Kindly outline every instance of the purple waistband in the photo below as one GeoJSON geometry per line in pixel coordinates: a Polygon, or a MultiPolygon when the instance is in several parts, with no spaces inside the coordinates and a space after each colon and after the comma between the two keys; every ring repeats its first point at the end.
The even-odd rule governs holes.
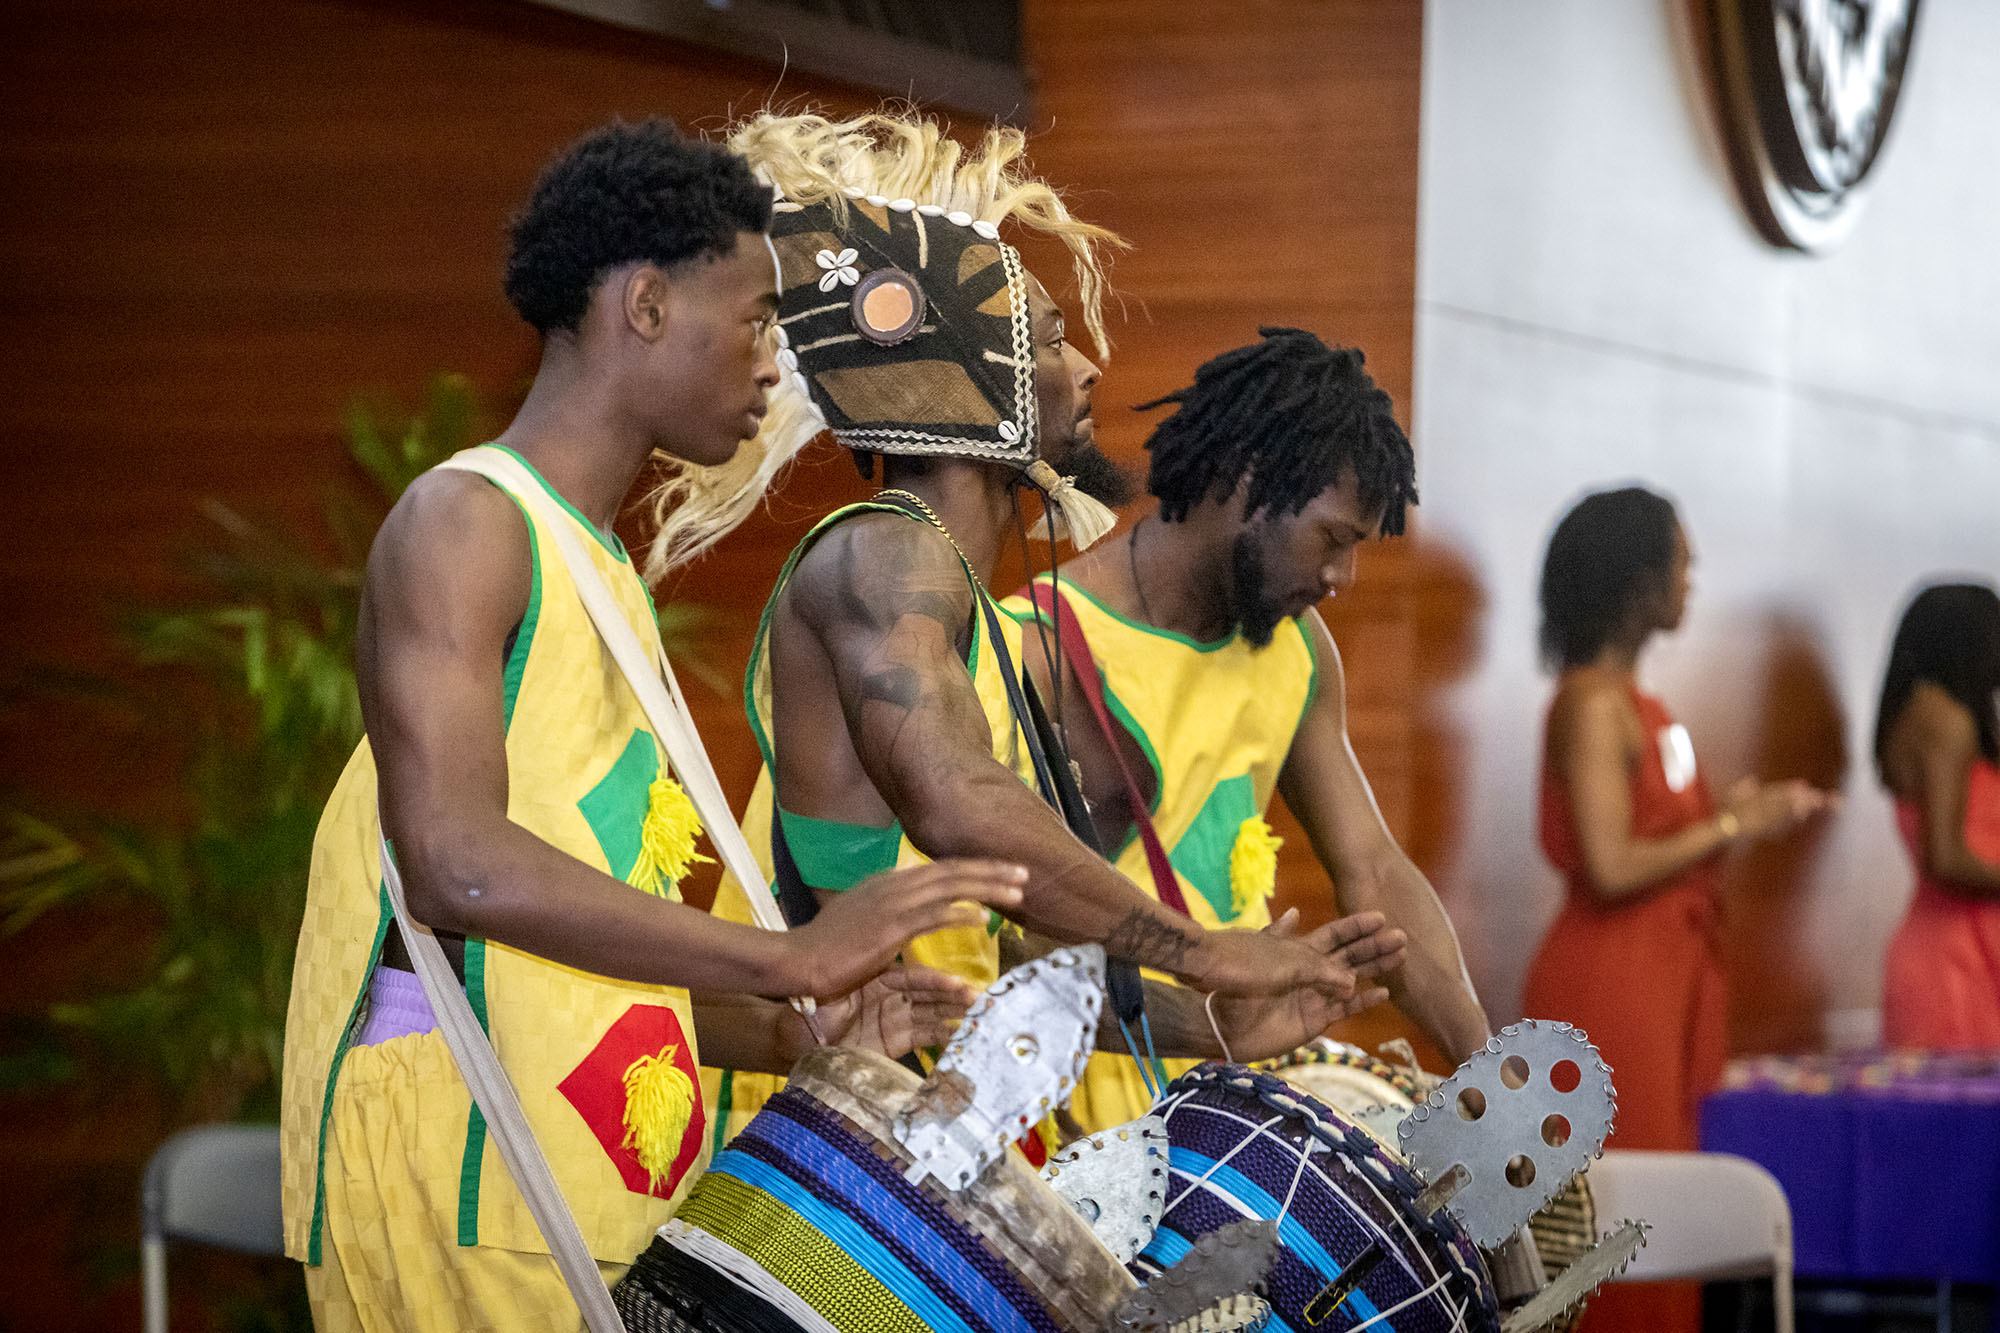
{"type": "Polygon", "coordinates": [[[367,1017],[360,1034],[350,1045],[371,1046],[402,1036],[429,1032],[438,1026],[434,1012],[420,980],[414,973],[378,965],[369,984],[367,1017]]]}

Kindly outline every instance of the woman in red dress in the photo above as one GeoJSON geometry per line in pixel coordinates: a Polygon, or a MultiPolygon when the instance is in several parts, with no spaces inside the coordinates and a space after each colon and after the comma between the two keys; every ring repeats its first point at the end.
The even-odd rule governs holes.
{"type": "MultiPolygon", "coordinates": [[[[1680,626],[1688,593],[1689,547],[1672,503],[1635,487],[1588,496],[1567,514],[1551,538],[1541,581],[1542,652],[1560,678],[1547,720],[1540,799],[1540,835],[1545,854],[1566,879],[1566,901],[1530,968],[1523,1001],[1528,1015],[1572,1022],[1587,1032],[1613,1070],[1619,1098],[1614,1138],[1618,1148],[1695,1149],[1698,1100],[1719,1081],[1726,1053],[1726,990],[1715,937],[1722,852],[1736,842],[1783,833],[1826,806],[1831,798],[1802,782],[1738,782],[1718,810],[1698,770],[1688,733],[1637,683],[1636,662],[1651,636],[1680,626]]],[[[1583,1327],[1625,1332],[1699,1328],[1699,1287],[1612,1287],[1595,1298],[1583,1327]]]]}
{"type": "Polygon", "coordinates": [[[1989,585],[1961,584],[1927,587],[1913,600],[1902,619],[1892,649],[1877,719],[1875,746],[1879,774],[1895,798],[1898,826],[1918,872],[1916,894],[1888,952],[1884,992],[1884,1038],[1890,1046],[1934,1050],[2000,1050],[2000,721],[1996,721],[1996,691],[2000,691],[2000,598],[1989,585]]]}

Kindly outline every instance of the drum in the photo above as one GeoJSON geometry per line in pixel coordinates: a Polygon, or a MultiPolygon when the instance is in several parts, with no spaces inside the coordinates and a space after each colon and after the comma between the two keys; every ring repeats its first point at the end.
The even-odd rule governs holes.
{"type": "MultiPolygon", "coordinates": [[[[1388,1063],[1356,1047],[1322,1039],[1262,1066],[1365,1128],[1387,1148],[1397,1149],[1395,1125],[1440,1079],[1420,1069],[1388,1063]]],[[[1543,1273],[1551,1281],[1579,1259],[1599,1236],[1587,1172],[1576,1175],[1553,1200],[1531,1218],[1529,1226],[1543,1273]]],[[[1567,1333],[1580,1316],[1574,1312],[1550,1325],[1550,1333],[1567,1333]]]]}
{"type": "Polygon", "coordinates": [[[913,1160],[892,1135],[893,1120],[921,1083],[907,1068],[875,1053],[831,1046],[812,1051],[799,1063],[787,1087],[771,1099],[722,1153],[614,1293],[630,1328],[715,1333],[918,1333],[1015,1333],[1099,1330],[1137,1283],[1079,1216],[1015,1153],[1005,1153],[962,1192],[952,1193],[933,1178],[914,1186],[907,1177],[913,1160]]]}
{"type": "Polygon", "coordinates": [[[1396,1154],[1348,1118],[1270,1072],[1213,1063],[1194,1068],[1169,1086],[1155,1110],[1167,1123],[1170,1168],[1166,1209],[1153,1239],[1133,1265],[1145,1277],[1179,1260],[1195,1239],[1244,1216],[1278,1222],[1280,1252],[1265,1285],[1276,1328],[1393,1329],[1398,1333],[1498,1333],[1497,1301],[1478,1251],[1449,1213],[1420,1214],[1416,1202],[1424,1185],[1396,1154]]]}
{"type": "Polygon", "coordinates": [[[1366,1129],[1387,1148],[1397,1148],[1395,1126],[1438,1080],[1419,1069],[1391,1064],[1355,1047],[1323,1039],[1255,1067],[1268,1070],[1366,1129]]]}

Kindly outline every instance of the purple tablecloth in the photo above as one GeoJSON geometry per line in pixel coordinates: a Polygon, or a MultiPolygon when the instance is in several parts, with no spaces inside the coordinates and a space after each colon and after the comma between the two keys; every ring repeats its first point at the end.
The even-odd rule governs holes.
{"type": "Polygon", "coordinates": [[[2000,1064],[1989,1058],[1929,1058],[1899,1054],[1869,1058],[1805,1057],[1737,1062],[1726,1086],[1703,1103],[1701,1134],[1703,1149],[1740,1154],[1764,1165],[1783,1185],[1793,1210],[1796,1272],[1820,1278],[1951,1280],[2000,1284],[2000,1064]]]}

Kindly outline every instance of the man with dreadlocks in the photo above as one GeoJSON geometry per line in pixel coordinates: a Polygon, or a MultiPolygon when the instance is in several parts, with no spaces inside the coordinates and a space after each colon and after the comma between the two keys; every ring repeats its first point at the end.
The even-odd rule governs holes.
{"type": "MultiPolygon", "coordinates": [[[[1008,606],[1057,628],[1062,659],[1029,653],[1028,669],[1045,692],[1059,660],[1067,738],[1100,841],[1134,882],[1207,929],[1267,927],[1278,841],[1263,818],[1275,791],[1303,824],[1343,912],[1379,911],[1409,936],[1406,962],[1387,979],[1391,995],[1455,1064],[1487,1040],[1488,1022],[1466,975],[1454,932],[1429,883],[1388,833],[1347,738],[1342,661],[1314,604],[1352,584],[1357,546],[1371,536],[1399,534],[1415,494],[1412,449],[1356,349],[1333,348],[1301,329],[1263,328],[1260,342],[1225,353],[1199,368],[1193,385],[1144,406],[1177,405],[1151,436],[1148,490],[1159,503],[1122,541],[1087,552],[1062,567],[1062,586],[1044,576],[1008,606]]],[[[1130,1061],[1095,1058],[1071,1105],[1079,1122],[1091,1131],[1141,1115],[1150,1100],[1130,1061]]]]}
{"type": "MultiPolygon", "coordinates": [[[[969,158],[931,122],[878,115],[835,124],[816,116],[758,116],[729,140],[776,187],[772,236],[781,262],[779,410],[796,411],[799,432],[829,428],[870,470],[879,456],[885,487],[873,500],[829,515],[795,550],[767,604],[746,677],[746,709],[766,763],[743,823],[752,847],[772,849],[773,885],[795,921],[877,869],[972,853],[1019,862],[1030,871],[1018,919],[1055,941],[1101,941],[1113,957],[1154,968],[1201,991],[1248,998],[1214,1004],[1222,1029],[1265,1054],[1380,996],[1355,982],[1397,962],[1402,939],[1369,914],[1306,933],[1213,931],[1149,898],[1074,834],[1034,787],[1053,787],[1014,674],[1022,655],[1020,624],[999,612],[984,587],[1007,536],[1026,532],[1015,505],[1022,489],[1042,490],[1051,525],[1084,545],[1111,525],[1110,513],[1077,490],[1115,472],[1093,448],[1089,397],[1098,369],[1066,339],[1061,314],[998,231],[1005,222],[1060,239],[1075,261],[1086,323],[1101,346],[1099,250],[1117,238],[1071,216],[1054,191],[1021,171],[1022,135],[995,128],[969,158]]],[[[912,943],[904,957],[988,985],[999,972],[996,918],[989,927],[943,931],[912,943]]],[[[776,1089],[773,1082],[723,1070],[706,1076],[720,1143],[776,1089]]],[[[1199,1003],[1151,1012],[1154,1038],[1177,1054],[1221,1055],[1199,1003]]],[[[747,919],[741,888],[725,880],[716,911],[747,919]]]]}

